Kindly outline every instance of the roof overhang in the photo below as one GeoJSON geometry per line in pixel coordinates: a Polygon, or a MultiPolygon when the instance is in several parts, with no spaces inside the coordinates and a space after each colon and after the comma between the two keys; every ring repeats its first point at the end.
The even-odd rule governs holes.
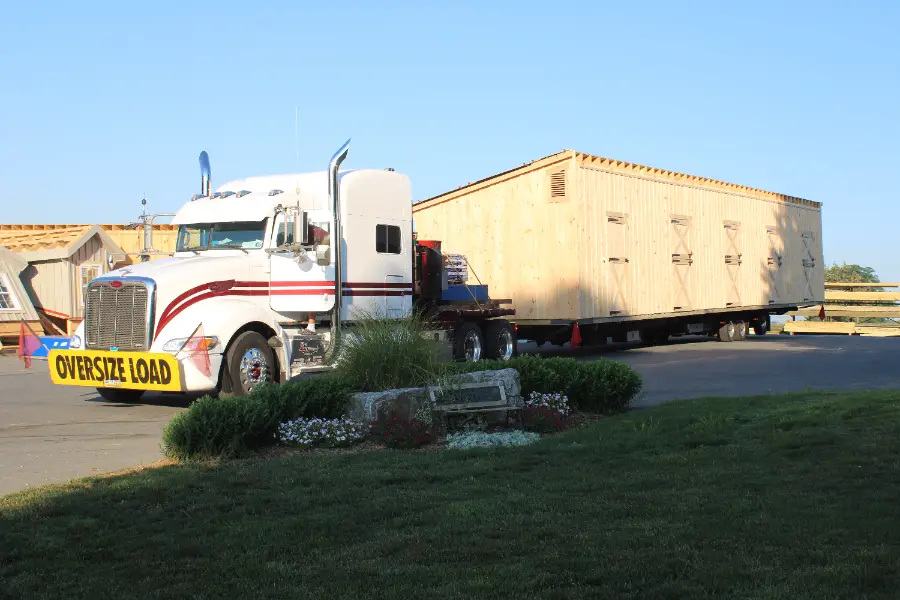
{"type": "Polygon", "coordinates": [[[9,250],[3,246],[0,246],[0,260],[10,265],[19,273],[20,273],[28,267],[28,262],[19,255],[9,250]]]}
{"type": "Polygon", "coordinates": [[[98,224],[85,229],[83,234],[73,242],[64,247],[45,250],[27,251],[16,253],[20,258],[28,262],[34,262],[67,259],[73,255],[95,235],[99,237],[105,249],[111,254],[125,255],[124,251],[98,224]]]}

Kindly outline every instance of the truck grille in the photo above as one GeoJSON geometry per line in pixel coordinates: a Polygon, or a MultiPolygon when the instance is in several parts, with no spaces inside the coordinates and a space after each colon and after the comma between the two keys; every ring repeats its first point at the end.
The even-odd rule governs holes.
{"type": "Polygon", "coordinates": [[[121,287],[115,289],[110,285],[111,281],[96,281],[89,286],[85,303],[85,344],[87,348],[96,349],[145,350],[149,348],[148,313],[150,309],[150,295],[147,285],[141,282],[123,281],[121,287]]]}

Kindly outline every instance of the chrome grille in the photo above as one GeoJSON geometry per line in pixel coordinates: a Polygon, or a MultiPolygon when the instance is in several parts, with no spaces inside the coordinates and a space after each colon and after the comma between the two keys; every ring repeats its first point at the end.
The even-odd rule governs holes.
{"type": "Polygon", "coordinates": [[[122,281],[122,286],[116,289],[110,286],[111,281],[100,280],[89,284],[85,306],[85,344],[87,348],[98,349],[145,350],[149,348],[150,292],[146,283],[134,281],[122,281]]]}

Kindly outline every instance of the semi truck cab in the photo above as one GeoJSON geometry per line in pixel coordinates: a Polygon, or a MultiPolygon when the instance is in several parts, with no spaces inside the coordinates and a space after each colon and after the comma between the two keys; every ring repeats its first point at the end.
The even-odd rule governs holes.
{"type": "MultiPolygon", "coordinates": [[[[67,352],[53,352],[48,358],[54,383],[96,387],[103,398],[115,401],[134,400],[146,391],[248,393],[262,383],[283,381],[301,372],[330,368],[325,358],[334,350],[342,328],[362,313],[401,318],[413,310],[414,273],[420,253],[413,232],[410,178],[391,169],[338,170],[349,150],[349,141],[333,157],[326,172],[251,177],[227,182],[211,193],[208,155],[201,153],[201,192],[184,204],[171,221],[179,226],[175,256],[120,268],[90,282],[86,291],[84,320],[75,332],[67,352]],[[313,333],[306,328],[311,315],[320,324],[313,333]]],[[[500,340],[484,340],[485,325],[472,340],[471,327],[461,328],[462,321],[494,319],[514,312],[489,302],[476,302],[481,312],[467,316],[467,304],[440,303],[447,286],[446,277],[437,294],[421,298],[441,331],[446,330],[457,355],[481,358],[483,345],[499,348],[500,340]],[[465,329],[468,339],[452,340],[454,331],[465,329]]],[[[513,338],[512,326],[504,321],[489,328],[506,342],[513,338]]],[[[508,358],[514,351],[514,343],[495,355],[508,358]]]]}

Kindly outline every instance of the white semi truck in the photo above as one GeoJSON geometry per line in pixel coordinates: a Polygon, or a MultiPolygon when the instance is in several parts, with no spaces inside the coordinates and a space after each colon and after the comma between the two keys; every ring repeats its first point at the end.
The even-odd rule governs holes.
{"type": "Polygon", "coordinates": [[[146,391],[247,393],[263,382],[281,382],[304,372],[327,369],[342,333],[361,313],[401,317],[416,309],[451,347],[455,359],[511,358],[516,348],[515,325],[505,318],[514,314],[507,300],[491,300],[486,286],[468,284],[464,258],[448,261],[437,240],[416,240],[413,230],[411,186],[408,177],[392,170],[338,170],[349,152],[349,140],[334,156],[325,172],[254,177],[228,182],[211,194],[209,157],[201,152],[201,190],[176,213],[171,222],[180,226],[174,257],[130,265],[91,281],[86,290],[84,319],[71,340],[69,351],[53,351],[48,358],[53,383],[95,387],[104,398],[114,401],[134,400],[146,391]],[[315,330],[310,332],[309,317],[315,318],[315,330]]]}

